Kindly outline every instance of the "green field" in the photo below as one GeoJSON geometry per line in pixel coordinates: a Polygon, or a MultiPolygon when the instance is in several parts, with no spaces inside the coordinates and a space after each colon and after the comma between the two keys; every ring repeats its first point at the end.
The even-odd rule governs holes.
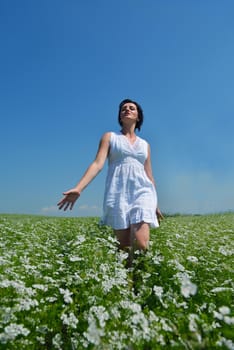
{"type": "Polygon", "coordinates": [[[109,228],[98,226],[98,218],[55,218],[28,216],[0,215],[0,349],[34,350],[47,349],[75,350],[80,349],[98,349],[102,350],[127,349],[234,349],[234,227],[234,213],[205,216],[176,216],[166,217],[159,229],[151,231],[150,248],[145,255],[136,250],[133,268],[129,270],[125,268],[126,253],[118,252],[115,238],[109,228]]]}

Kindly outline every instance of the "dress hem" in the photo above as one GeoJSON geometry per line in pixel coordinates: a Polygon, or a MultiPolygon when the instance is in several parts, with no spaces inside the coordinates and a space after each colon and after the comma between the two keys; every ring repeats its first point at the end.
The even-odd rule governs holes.
{"type": "Polygon", "coordinates": [[[114,230],[124,230],[130,228],[131,225],[138,224],[142,222],[146,223],[150,225],[150,228],[158,228],[159,226],[159,224],[157,220],[153,221],[154,222],[147,220],[142,220],[138,221],[132,220],[132,222],[127,225],[118,225],[118,227],[113,224],[112,224],[109,222],[101,219],[99,223],[102,226],[108,226],[112,228],[114,230]]]}

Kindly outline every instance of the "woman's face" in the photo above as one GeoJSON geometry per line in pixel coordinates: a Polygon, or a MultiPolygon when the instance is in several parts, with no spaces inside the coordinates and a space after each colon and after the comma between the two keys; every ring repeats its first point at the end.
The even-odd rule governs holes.
{"type": "Polygon", "coordinates": [[[137,123],[138,117],[138,113],[137,106],[133,103],[127,103],[123,105],[120,112],[120,116],[122,121],[126,118],[126,119],[130,119],[136,121],[137,123]]]}

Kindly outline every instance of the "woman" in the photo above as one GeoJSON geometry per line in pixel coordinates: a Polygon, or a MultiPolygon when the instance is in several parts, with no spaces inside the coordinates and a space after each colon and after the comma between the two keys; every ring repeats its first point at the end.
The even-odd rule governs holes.
{"type": "Polygon", "coordinates": [[[149,144],[134,133],[137,128],[139,132],[143,122],[143,112],[141,106],[136,102],[129,99],[126,99],[120,102],[118,120],[122,130],[118,133],[110,132],[105,133],[101,139],[96,157],[75,187],[64,193],[63,199],[58,203],[59,209],[72,209],[76,201],[86,187],[102,169],[107,158],[109,166],[107,175],[103,207],[103,214],[102,223],[112,227],[118,240],[120,249],[124,249],[128,247],[132,248],[135,240],[139,249],[146,250],[148,246],[150,235],[150,227],[159,227],[158,221],[163,218],[162,214],[157,206],[157,197],[151,165],[150,150],[149,144]]]}

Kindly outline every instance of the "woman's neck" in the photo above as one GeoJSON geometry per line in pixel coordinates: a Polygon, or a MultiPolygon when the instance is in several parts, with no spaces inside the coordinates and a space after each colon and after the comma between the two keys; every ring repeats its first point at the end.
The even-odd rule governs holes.
{"type": "Polygon", "coordinates": [[[121,132],[123,135],[127,135],[131,137],[135,137],[136,136],[135,133],[135,125],[134,125],[130,127],[122,127],[121,132]]]}

